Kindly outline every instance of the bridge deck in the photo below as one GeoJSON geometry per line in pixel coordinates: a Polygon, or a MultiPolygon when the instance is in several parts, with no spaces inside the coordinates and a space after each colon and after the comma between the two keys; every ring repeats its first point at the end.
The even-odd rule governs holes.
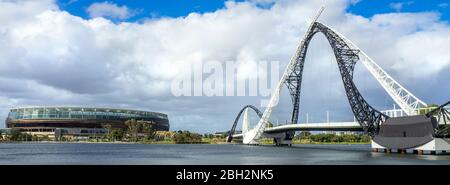
{"type": "MultiPolygon", "coordinates": [[[[330,123],[307,123],[293,124],[289,124],[277,126],[271,128],[267,128],[263,131],[266,133],[276,133],[288,131],[363,131],[361,126],[356,122],[334,122],[330,123]]],[[[235,134],[234,133],[233,138],[242,138],[243,134],[235,134]]]]}
{"type": "MultiPolygon", "coordinates": [[[[361,126],[356,122],[332,122],[328,123],[309,123],[289,124],[277,126],[271,128],[267,128],[263,131],[266,133],[276,133],[290,131],[363,131],[361,126]]],[[[234,134],[233,137],[236,138],[242,138],[244,134],[234,134]]],[[[440,124],[444,124],[445,123],[441,120],[442,121],[438,123],[440,124]]]]}
{"type": "Polygon", "coordinates": [[[267,128],[263,131],[266,133],[274,133],[288,131],[363,131],[361,126],[356,122],[333,122],[331,123],[309,123],[291,124],[283,125],[270,128],[267,128]]]}

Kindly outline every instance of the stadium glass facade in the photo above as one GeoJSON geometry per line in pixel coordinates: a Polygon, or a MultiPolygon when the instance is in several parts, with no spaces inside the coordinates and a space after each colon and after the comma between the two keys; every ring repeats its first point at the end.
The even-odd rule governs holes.
{"type": "Polygon", "coordinates": [[[96,129],[101,130],[107,127],[116,128],[126,128],[125,121],[133,119],[146,121],[152,124],[153,128],[158,131],[169,131],[169,123],[168,116],[162,113],[136,110],[104,108],[76,107],[29,107],[27,108],[17,108],[11,109],[6,120],[6,128],[17,128],[23,131],[32,132],[53,132],[57,129],[66,128],[78,129],[81,132],[92,132],[92,129],[96,129]],[[85,130],[80,130],[81,128],[85,128],[85,130]]]}

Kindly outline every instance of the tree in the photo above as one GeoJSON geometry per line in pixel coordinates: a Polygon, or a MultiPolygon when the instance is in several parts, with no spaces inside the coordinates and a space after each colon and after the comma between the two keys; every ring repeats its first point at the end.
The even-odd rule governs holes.
{"type": "Polygon", "coordinates": [[[300,137],[307,137],[311,135],[312,134],[308,131],[304,131],[300,132],[299,136],[300,134],[300,137]]]}
{"type": "Polygon", "coordinates": [[[117,141],[117,140],[121,141],[122,140],[125,133],[123,129],[112,129],[112,130],[109,135],[110,135],[110,137],[113,141],[117,141]]]}
{"type": "Polygon", "coordinates": [[[30,134],[26,133],[22,133],[20,130],[20,129],[13,128],[12,130],[11,128],[9,139],[11,141],[31,141],[33,140],[33,136],[30,134]]]}
{"type": "Polygon", "coordinates": [[[13,128],[13,130],[12,128],[10,132],[10,136],[9,140],[14,141],[20,141],[22,139],[22,135],[19,129],[17,129],[13,128]]]}
{"type": "Polygon", "coordinates": [[[153,127],[154,122],[150,121],[140,120],[131,119],[126,121],[125,124],[127,127],[127,132],[130,137],[131,135],[131,139],[135,142],[142,140],[144,138],[141,136],[140,138],[139,134],[145,133],[145,137],[144,139],[149,140],[153,140],[155,137],[155,130],[153,127]]]}
{"type": "Polygon", "coordinates": [[[176,132],[170,131],[156,131],[155,134],[155,139],[160,140],[169,140],[173,139],[176,134],[176,132]]]}
{"type": "Polygon", "coordinates": [[[194,143],[201,143],[202,137],[202,135],[196,133],[192,133],[188,131],[181,131],[181,130],[177,132],[174,137],[175,143],[179,144],[194,143]]]}
{"type": "Polygon", "coordinates": [[[132,120],[127,120],[125,123],[125,124],[128,128],[127,133],[131,136],[132,140],[132,141],[137,142],[138,140],[138,138],[139,124],[141,124],[134,119],[130,119],[132,120]]]}
{"type": "Polygon", "coordinates": [[[154,140],[156,132],[155,131],[153,128],[153,125],[149,122],[144,122],[143,125],[143,130],[146,134],[146,140],[154,140]]]}
{"type": "Polygon", "coordinates": [[[112,125],[108,123],[109,124],[105,124],[101,126],[106,129],[107,129],[108,132],[107,137],[108,140],[111,141],[114,139],[111,134],[112,132],[112,125]]]}

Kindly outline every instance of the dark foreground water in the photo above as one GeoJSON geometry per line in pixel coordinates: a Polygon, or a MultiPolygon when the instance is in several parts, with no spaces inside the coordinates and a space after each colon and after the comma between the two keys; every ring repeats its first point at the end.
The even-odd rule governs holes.
{"type": "Polygon", "coordinates": [[[0,143],[0,164],[137,164],[141,165],[152,164],[450,164],[450,155],[433,156],[431,155],[416,155],[394,154],[374,153],[370,152],[370,145],[296,145],[291,147],[258,146],[236,145],[172,145],[116,144],[78,144],[72,143],[68,144],[48,143],[22,143],[18,144],[4,143],[0,143]]]}

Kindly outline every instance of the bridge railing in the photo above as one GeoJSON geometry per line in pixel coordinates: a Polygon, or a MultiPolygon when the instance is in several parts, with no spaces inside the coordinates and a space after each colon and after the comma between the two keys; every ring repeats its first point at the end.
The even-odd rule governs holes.
{"type": "MultiPolygon", "coordinates": [[[[389,109],[391,110],[386,110],[380,111],[383,113],[389,116],[390,117],[398,117],[407,116],[407,114],[401,109],[389,109]]],[[[432,110],[436,108],[437,107],[429,107],[425,108],[420,108],[415,110],[415,111],[417,114],[418,115],[422,114],[422,115],[427,113],[432,110]]],[[[443,108],[447,110],[449,110],[450,112],[450,106],[447,106],[443,108]]]]}
{"type": "MultiPolygon", "coordinates": [[[[397,117],[407,116],[407,114],[401,109],[389,109],[391,110],[387,110],[381,111],[382,113],[394,118],[397,117]]],[[[420,108],[415,110],[416,114],[419,115],[423,115],[427,113],[436,108],[437,107],[428,107],[426,108],[420,108]]],[[[439,124],[445,124],[445,123],[444,119],[437,119],[439,120],[439,124]]],[[[443,108],[449,111],[450,111],[450,106],[446,106],[443,108]]],[[[449,124],[448,122],[447,124],[449,124]]]]}

